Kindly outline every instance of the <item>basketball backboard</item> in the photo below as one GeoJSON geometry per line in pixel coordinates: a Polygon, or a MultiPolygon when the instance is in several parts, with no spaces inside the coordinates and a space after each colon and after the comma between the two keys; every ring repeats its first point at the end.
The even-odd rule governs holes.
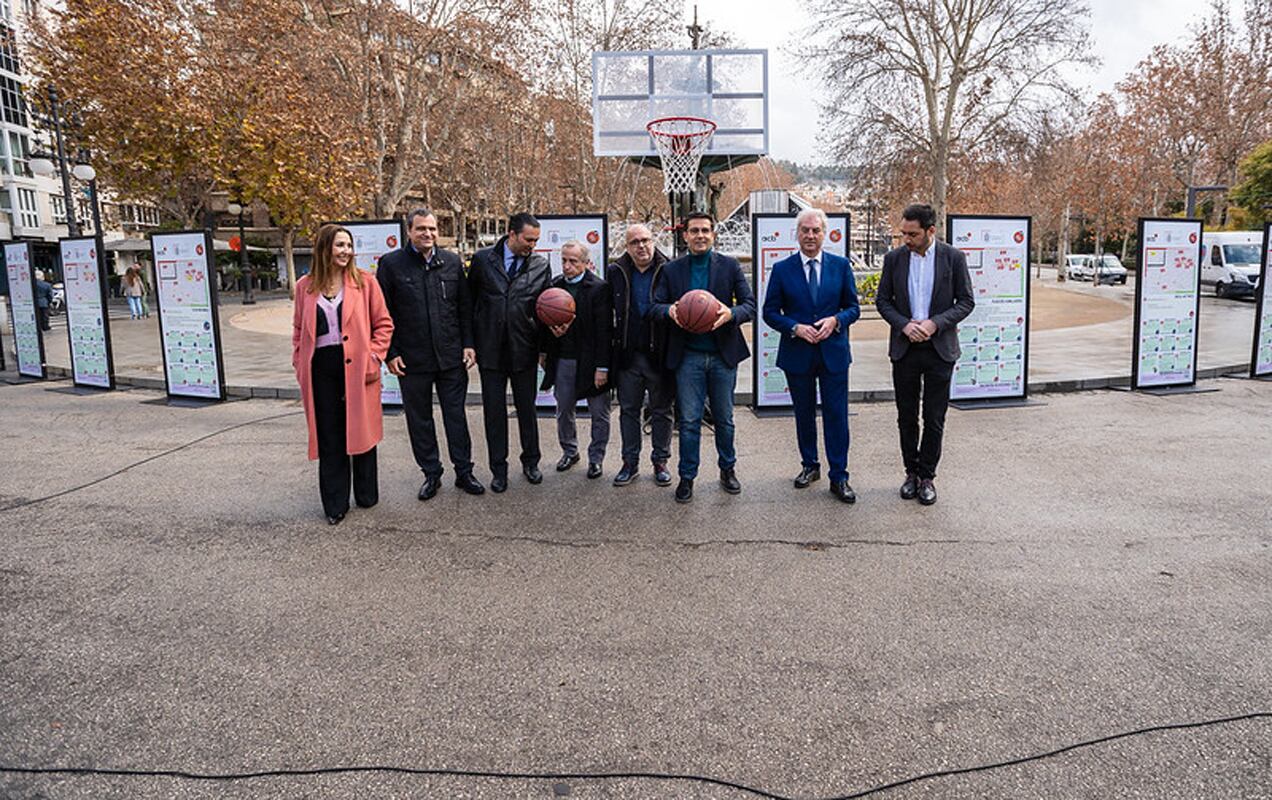
{"type": "Polygon", "coordinates": [[[707,156],[740,155],[758,156],[768,153],[768,95],[767,50],[723,50],[639,51],[594,52],[592,57],[594,152],[597,156],[652,157],[658,155],[645,126],[654,119],[675,116],[701,117],[711,120],[719,126],[706,152],[707,156]]]}

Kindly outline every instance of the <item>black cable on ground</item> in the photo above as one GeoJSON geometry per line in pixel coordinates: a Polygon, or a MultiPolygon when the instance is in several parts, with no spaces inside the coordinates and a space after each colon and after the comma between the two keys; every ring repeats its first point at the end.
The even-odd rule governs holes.
{"type": "MultiPolygon", "coordinates": [[[[745,792],[770,800],[795,800],[791,797],[722,779],[690,774],[646,772],[578,773],[527,772],[416,768],[373,765],[295,769],[280,769],[233,773],[201,773],[178,770],[87,768],[41,768],[0,765],[0,774],[136,777],[165,777],[204,781],[232,781],[274,777],[300,777],[371,772],[425,776],[462,777],[513,780],[577,780],[581,781],[634,779],[701,783],[745,792]]],[[[1272,719],[1272,712],[1252,712],[1234,716],[1192,722],[1174,723],[1145,727],[1082,741],[1046,752],[969,767],[930,772],[824,800],[854,800],[927,780],[987,771],[1034,762],[1083,748],[1155,732],[1201,728],[1258,719],[1272,719]]]]}
{"type": "Polygon", "coordinates": [[[145,458],[90,481],[46,496],[25,500],[0,508],[0,513],[26,507],[64,496],[95,485],[155,460],[191,447],[216,436],[247,426],[304,413],[298,410],[238,423],[212,432],[180,445],[145,458]]]}

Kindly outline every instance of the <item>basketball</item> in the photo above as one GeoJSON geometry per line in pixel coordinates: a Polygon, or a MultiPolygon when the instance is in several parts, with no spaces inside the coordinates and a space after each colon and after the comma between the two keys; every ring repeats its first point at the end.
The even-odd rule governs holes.
{"type": "Polygon", "coordinates": [[[536,302],[536,315],[540,321],[549,326],[559,326],[570,322],[574,319],[576,308],[574,298],[563,288],[550,288],[543,291],[539,296],[536,302]]]}
{"type": "Polygon", "coordinates": [[[718,313],[721,302],[707,290],[690,290],[682,296],[676,305],[678,321],[681,327],[692,333],[706,333],[711,331],[718,313]]]}

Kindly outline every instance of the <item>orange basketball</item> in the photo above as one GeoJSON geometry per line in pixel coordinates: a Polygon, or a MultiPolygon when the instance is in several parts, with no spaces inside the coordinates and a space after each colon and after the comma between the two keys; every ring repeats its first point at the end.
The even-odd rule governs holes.
{"type": "Polygon", "coordinates": [[[711,331],[718,313],[721,303],[714,295],[705,290],[691,290],[683,295],[677,303],[677,318],[681,327],[692,333],[706,333],[711,331]]]}
{"type": "Polygon", "coordinates": [[[546,325],[555,326],[566,324],[574,319],[576,310],[575,301],[567,290],[560,288],[550,288],[543,291],[536,300],[536,314],[539,320],[546,325]]]}

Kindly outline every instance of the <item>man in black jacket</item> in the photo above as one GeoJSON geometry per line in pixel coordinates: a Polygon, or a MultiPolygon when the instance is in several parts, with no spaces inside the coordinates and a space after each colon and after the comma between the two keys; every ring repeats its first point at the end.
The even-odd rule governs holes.
{"type": "Polygon", "coordinates": [[[922,505],[935,504],[937,497],[933,482],[942,447],[944,426],[954,366],[960,355],[957,325],[973,311],[975,302],[965,255],[936,238],[936,215],[931,206],[915,204],[903,209],[900,227],[904,244],[885,255],[876,301],[878,311],[891,328],[889,347],[901,448],[906,476],[899,493],[903,499],[918,499],[922,505]],[[920,406],[923,420],[922,439],[919,426],[920,406]]]}
{"type": "Polygon", "coordinates": [[[537,370],[540,353],[540,330],[534,308],[539,294],[550,285],[550,267],[546,259],[533,252],[540,235],[539,221],[524,211],[510,216],[508,233],[493,246],[476,252],[470,264],[469,281],[474,301],[474,329],[477,360],[481,377],[484,424],[492,474],[491,489],[497,493],[507,490],[508,429],[505,394],[511,384],[522,449],[521,460],[524,475],[531,484],[541,483],[539,439],[535,403],[537,370]]]}
{"type": "Polygon", "coordinates": [[[437,494],[443,472],[432,406],[434,386],[440,403],[450,459],[456,474],[455,485],[470,494],[481,495],[485,489],[473,475],[470,437],[464,408],[468,384],[468,370],[475,362],[471,299],[459,256],[436,246],[438,228],[435,216],[426,209],[416,209],[406,216],[408,240],[403,247],[380,258],[376,275],[395,326],[385,366],[399,379],[413,455],[426,477],[417,496],[426,501],[437,494]]]}
{"type": "Polygon", "coordinates": [[[541,390],[554,389],[558,438],[563,454],[556,466],[558,472],[567,471],[579,461],[576,407],[578,399],[587,399],[591,429],[587,475],[589,479],[600,478],[610,430],[609,372],[613,317],[611,293],[608,286],[592,269],[589,248],[580,241],[572,240],[562,245],[560,250],[563,274],[552,281],[552,286],[566,290],[574,298],[576,310],[574,319],[566,324],[549,328],[552,335],[546,344],[545,375],[541,390]]]}
{"type": "Polygon", "coordinates": [[[609,266],[606,276],[612,290],[615,325],[613,361],[620,413],[620,428],[622,443],[622,466],[614,481],[615,486],[627,486],[638,476],[642,441],[642,410],[648,393],[652,433],[652,463],[656,484],[668,486],[672,480],[667,465],[669,459],[672,427],[672,404],[675,394],[674,375],[665,369],[667,331],[664,323],[650,318],[649,311],[653,304],[653,294],[667,259],[655,246],[650,228],[635,223],[626,229],[626,254],[609,266]]]}

